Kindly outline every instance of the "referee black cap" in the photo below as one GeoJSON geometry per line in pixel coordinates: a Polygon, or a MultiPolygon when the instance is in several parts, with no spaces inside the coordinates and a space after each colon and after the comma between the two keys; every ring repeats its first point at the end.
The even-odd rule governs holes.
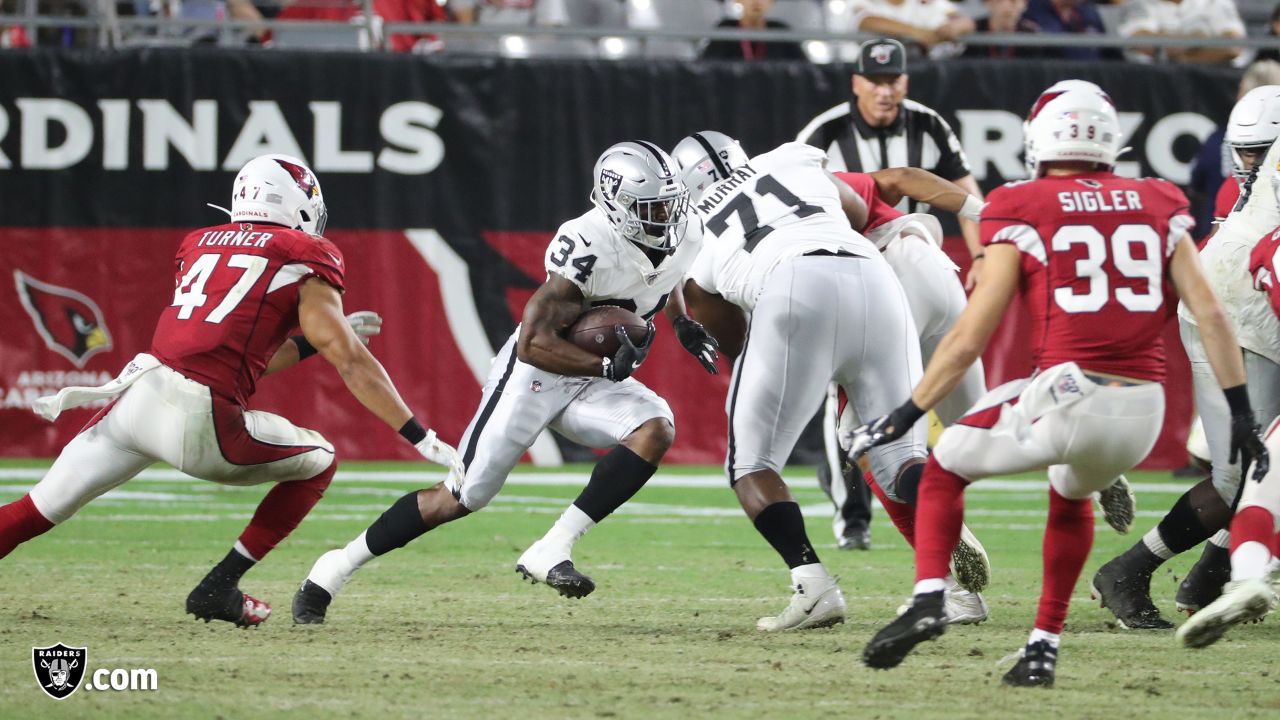
{"type": "Polygon", "coordinates": [[[868,76],[875,75],[901,75],[907,72],[905,48],[901,42],[890,38],[881,38],[865,42],[860,48],[853,74],[868,76]]]}

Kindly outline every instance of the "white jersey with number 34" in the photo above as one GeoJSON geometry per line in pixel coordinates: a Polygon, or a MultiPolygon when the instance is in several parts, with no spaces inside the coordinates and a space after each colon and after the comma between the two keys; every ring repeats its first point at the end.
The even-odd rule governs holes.
{"type": "Polygon", "coordinates": [[[695,263],[690,276],[704,289],[715,293],[751,311],[769,273],[784,260],[816,251],[851,254],[877,262],[884,262],[874,245],[850,228],[835,187],[824,170],[825,156],[820,150],[800,143],[787,143],[736,168],[730,178],[709,189],[694,206],[703,218],[709,236],[706,247],[695,263]]]}

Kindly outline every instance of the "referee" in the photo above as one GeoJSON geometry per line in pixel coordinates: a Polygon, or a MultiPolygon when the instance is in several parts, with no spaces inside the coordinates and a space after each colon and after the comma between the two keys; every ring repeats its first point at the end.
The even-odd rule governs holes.
{"type": "MultiPolygon", "coordinates": [[[[906,98],[908,83],[905,48],[899,41],[888,38],[868,41],[860,49],[852,78],[853,98],[817,115],[799,134],[796,140],[827,150],[829,171],[871,172],[891,167],[915,167],[931,171],[981,199],[981,191],[956,136],[945,120],[934,110],[906,98]]],[[[840,547],[844,549],[869,549],[870,491],[857,468],[847,468],[835,437],[838,409],[834,385],[824,411],[824,439],[827,462],[818,468],[819,483],[838,508],[832,525],[840,547]],[[844,482],[832,483],[834,477],[841,477],[844,482]]],[[[970,291],[980,276],[982,255],[977,222],[960,219],[960,228],[973,261],[964,287],[970,291]]],[[[905,197],[896,208],[906,213],[927,212],[929,206],[905,197]]]]}

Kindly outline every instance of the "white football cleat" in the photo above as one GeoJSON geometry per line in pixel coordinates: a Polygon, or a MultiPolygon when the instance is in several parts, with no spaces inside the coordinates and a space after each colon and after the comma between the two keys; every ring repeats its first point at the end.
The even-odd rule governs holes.
{"type": "Polygon", "coordinates": [[[990,562],[984,547],[966,526],[962,524],[959,541],[953,552],[950,565],[952,575],[961,588],[977,594],[989,584],[991,572],[990,562]]]}
{"type": "Polygon", "coordinates": [[[1111,528],[1120,534],[1126,534],[1130,531],[1136,517],[1136,499],[1126,478],[1121,474],[1111,485],[1097,493],[1097,499],[1105,520],[1111,528]]]}
{"type": "MultiPolygon", "coordinates": [[[[944,606],[944,611],[947,624],[963,625],[972,624],[979,624],[987,619],[989,615],[989,608],[981,594],[968,591],[963,588],[952,578],[948,576],[946,583],[944,606]]],[[[911,598],[906,603],[898,607],[897,615],[901,616],[910,608],[911,598]]]]}
{"type": "Polygon", "coordinates": [[[355,569],[348,560],[344,549],[340,548],[325,553],[316,561],[306,579],[319,586],[329,593],[334,598],[350,579],[355,569]]]}
{"type": "Polygon", "coordinates": [[[1177,630],[1176,637],[1185,647],[1202,648],[1217,642],[1232,625],[1259,620],[1277,606],[1277,594],[1264,579],[1254,579],[1227,582],[1220,597],[1197,612],[1177,630]]]}
{"type": "Polygon", "coordinates": [[[762,617],[757,621],[757,630],[772,632],[827,627],[845,622],[846,602],[834,576],[824,578],[806,578],[794,584],[794,593],[788,606],[778,616],[762,617]]]}
{"type": "Polygon", "coordinates": [[[549,541],[544,537],[531,545],[517,560],[516,571],[524,577],[534,583],[543,583],[553,588],[563,596],[573,598],[582,598],[594,591],[595,585],[591,578],[577,571],[573,564],[568,544],[549,541]]]}

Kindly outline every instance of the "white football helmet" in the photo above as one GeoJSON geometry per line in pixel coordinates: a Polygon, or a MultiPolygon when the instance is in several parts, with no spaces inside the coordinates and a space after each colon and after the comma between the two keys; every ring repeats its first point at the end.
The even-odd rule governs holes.
{"type": "Polygon", "coordinates": [[[319,184],[313,172],[299,159],[284,154],[267,154],[252,159],[242,167],[234,182],[230,214],[232,222],[268,222],[302,230],[313,235],[323,234],[327,220],[327,211],[319,184]]]}
{"type": "Polygon", "coordinates": [[[1034,140],[1030,131],[1031,122],[1036,118],[1047,103],[1069,91],[1083,91],[1096,93],[1105,98],[1108,102],[1112,102],[1109,96],[1097,85],[1089,81],[1074,79],[1070,79],[1057,82],[1041,93],[1033,104],[1022,126],[1024,137],[1024,162],[1030,175],[1034,177],[1036,173],[1032,162],[1035,155],[1034,140]]]}
{"type": "Polygon", "coordinates": [[[1257,151],[1259,162],[1266,150],[1280,135],[1280,85],[1264,85],[1251,90],[1238,101],[1231,112],[1224,136],[1224,144],[1229,150],[1234,176],[1240,179],[1246,178],[1253,169],[1253,163],[1246,162],[1240,155],[1241,150],[1257,151]]]}
{"type": "Polygon", "coordinates": [[[672,151],[671,155],[678,169],[679,175],[689,189],[694,202],[698,202],[708,189],[727,179],[734,169],[746,163],[750,159],[736,140],[720,132],[707,130],[695,133],[681,140],[672,151]]]}
{"type": "Polygon", "coordinates": [[[650,248],[672,252],[683,239],[689,210],[689,190],[677,176],[674,162],[662,149],[646,141],[616,143],[601,154],[594,167],[591,200],[608,218],[612,226],[622,237],[650,248]]]}
{"type": "Polygon", "coordinates": [[[1109,98],[1103,94],[1087,90],[1069,90],[1043,104],[1029,125],[1028,137],[1032,154],[1027,158],[1032,178],[1041,174],[1047,161],[1077,161],[1094,163],[1109,168],[1114,167],[1120,148],[1120,126],[1117,113],[1109,98]]]}

